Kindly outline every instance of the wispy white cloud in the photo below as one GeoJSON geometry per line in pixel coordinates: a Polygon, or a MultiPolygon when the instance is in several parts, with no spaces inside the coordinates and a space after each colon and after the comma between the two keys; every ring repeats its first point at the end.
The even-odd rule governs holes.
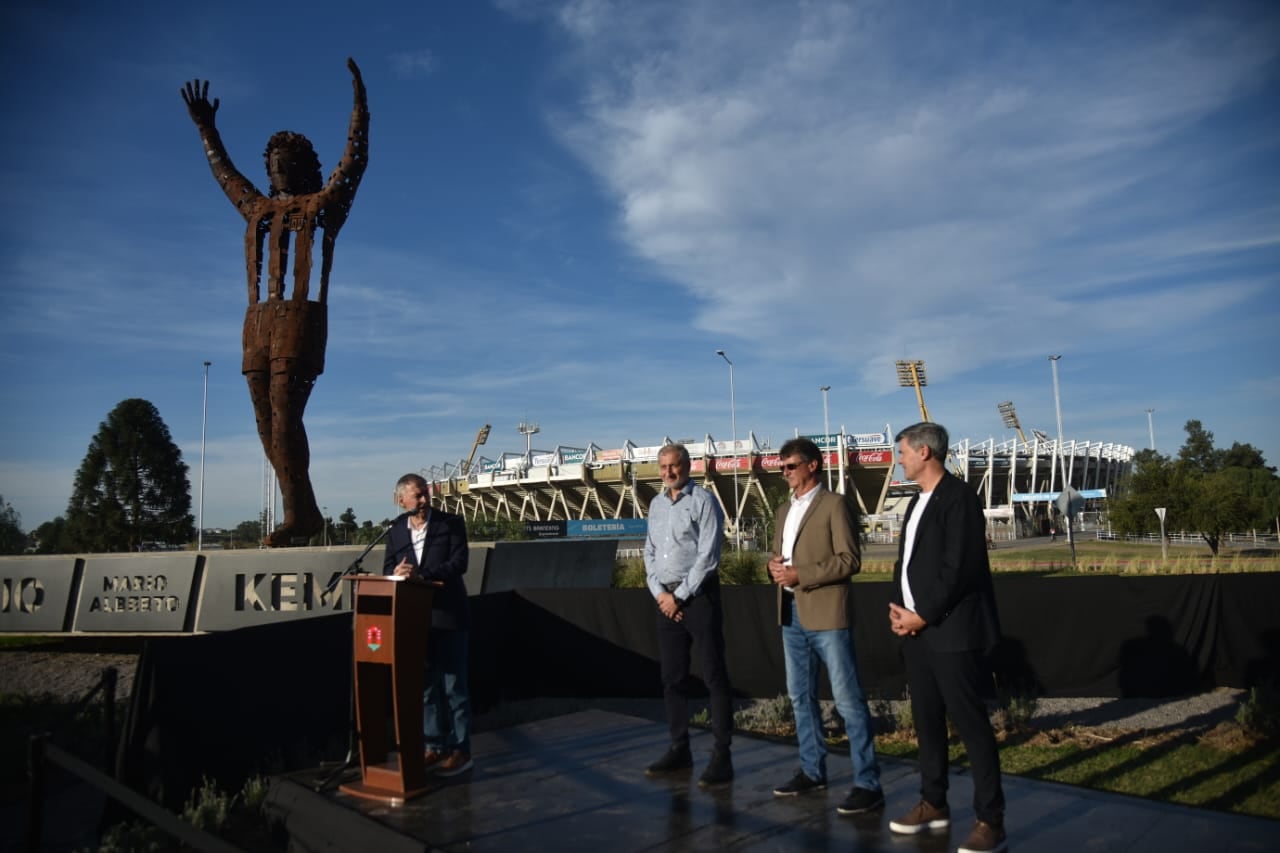
{"type": "Polygon", "coordinates": [[[421,49],[412,51],[398,52],[391,54],[390,61],[394,73],[403,78],[410,79],[430,76],[438,69],[440,61],[436,53],[429,49],[421,49]]]}
{"type": "MultiPolygon", "coordinates": [[[[744,19],[717,5],[578,3],[565,4],[558,20],[578,50],[576,70],[584,77],[583,112],[556,116],[556,127],[617,199],[620,236],[705,304],[696,322],[710,332],[749,337],[766,350],[803,350],[866,363],[869,383],[881,368],[875,354],[923,347],[956,371],[979,369],[1006,351],[1042,346],[1043,326],[1094,325],[1146,339],[1232,309],[1258,287],[1225,288],[1209,296],[1162,278],[1173,265],[1186,274],[1188,245],[1222,246],[1226,223],[1205,215],[1190,223],[1165,214],[1188,205],[1185,184],[1162,193],[1159,182],[1182,168],[1184,137],[1203,119],[1254,88],[1279,51],[1267,31],[1209,11],[1152,25],[1118,12],[1057,22],[1079,31],[1076,39],[1035,35],[1016,7],[1001,7],[979,24],[900,6],[829,4],[760,8],[744,19]],[[1122,271],[1149,293],[1135,298],[1084,292],[1071,278],[1082,269],[1102,279],[1122,271]],[[807,323],[806,335],[777,335],[779,325],[807,323]],[[1053,254],[1070,258],[1065,270],[1044,265],[1053,254]],[[1128,217],[1117,232],[1116,206],[1128,217]]],[[[1274,246],[1263,231],[1242,249],[1274,246]]]]}

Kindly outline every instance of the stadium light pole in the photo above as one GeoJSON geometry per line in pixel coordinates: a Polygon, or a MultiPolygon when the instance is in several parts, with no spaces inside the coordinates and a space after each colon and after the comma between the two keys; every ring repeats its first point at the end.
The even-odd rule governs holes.
{"type": "Polygon", "coordinates": [[[203,527],[203,505],[205,470],[206,433],[207,429],[207,398],[208,372],[212,362],[206,359],[203,363],[204,371],[202,403],[202,425],[201,458],[198,504],[198,526],[197,551],[202,550],[203,527]]]}
{"type": "Polygon", "coordinates": [[[1154,435],[1153,420],[1154,408],[1147,408],[1146,410],[1149,432],[1150,449],[1154,451],[1156,447],[1154,435]]]}
{"type": "Polygon", "coordinates": [[[735,550],[740,552],[741,548],[739,513],[740,500],[739,495],[737,452],[736,413],[736,405],[734,385],[734,364],[728,357],[723,349],[718,349],[714,353],[720,357],[729,365],[729,374],[731,413],[731,425],[734,456],[734,524],[735,550]]]}
{"type": "Polygon", "coordinates": [[[909,387],[915,389],[923,422],[930,422],[931,418],[924,401],[922,387],[928,385],[924,360],[897,360],[895,364],[900,387],[909,387]]]}
{"type": "MultiPolygon", "coordinates": [[[[825,457],[830,441],[830,437],[828,413],[828,393],[830,389],[830,385],[824,385],[819,388],[822,394],[823,402],[824,434],[824,444],[823,453],[825,457]]],[[[830,491],[832,487],[831,478],[831,470],[830,465],[825,465],[827,473],[827,487],[830,491]]]]}
{"type": "Polygon", "coordinates": [[[1005,427],[1013,429],[1017,432],[1021,441],[1025,445],[1027,441],[1020,424],[1014,405],[1012,401],[1005,401],[997,404],[998,411],[1000,412],[1005,427]]]}

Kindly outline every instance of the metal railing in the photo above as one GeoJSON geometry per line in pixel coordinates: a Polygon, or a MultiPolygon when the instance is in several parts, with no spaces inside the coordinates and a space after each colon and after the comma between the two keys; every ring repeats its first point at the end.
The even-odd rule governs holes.
{"type": "MultiPolygon", "coordinates": [[[[49,764],[57,765],[90,785],[190,848],[211,853],[241,853],[238,848],[222,839],[198,829],[144,796],[129,788],[98,768],[51,743],[51,733],[45,732],[30,736],[28,743],[28,766],[30,786],[30,804],[25,848],[28,853],[38,853],[42,847],[49,764]]],[[[106,750],[103,763],[109,767],[114,759],[115,727],[115,693],[117,674],[115,668],[107,668],[99,681],[76,706],[77,713],[86,708],[100,691],[103,695],[106,750]]]]}
{"type": "MultiPolygon", "coordinates": [[[[1280,546],[1280,537],[1274,534],[1251,533],[1233,533],[1223,534],[1219,545],[1227,547],[1275,547],[1280,546]]],[[[1160,543],[1159,533],[1133,534],[1120,534],[1099,528],[1096,532],[1096,538],[1101,540],[1156,544],[1160,543]]],[[[1179,531],[1166,534],[1170,545],[1204,545],[1204,538],[1197,532],[1179,531]]]]}

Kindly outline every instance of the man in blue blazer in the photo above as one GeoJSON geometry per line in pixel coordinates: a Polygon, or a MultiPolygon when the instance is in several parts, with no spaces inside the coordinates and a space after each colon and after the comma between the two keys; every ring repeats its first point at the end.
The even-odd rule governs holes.
{"type": "Polygon", "coordinates": [[[992,679],[985,655],[998,643],[1000,632],[985,538],[985,520],[977,493],[943,467],[950,439],[943,426],[925,421],[903,429],[895,438],[905,477],[918,483],[921,491],[907,505],[889,606],[890,630],[902,639],[913,718],[918,737],[922,800],[905,816],[890,822],[892,832],[910,834],[949,827],[947,715],[952,719],[965,746],[972,770],[976,824],[959,853],[994,853],[1005,849],[1004,810],[998,751],[984,699],[992,693],[992,679]]]}
{"type": "Polygon", "coordinates": [[[396,483],[395,500],[407,513],[394,522],[387,538],[383,574],[420,578],[437,586],[433,602],[426,669],[424,675],[424,739],[426,768],[441,776],[454,776],[471,769],[471,709],[468,683],[470,615],[466,588],[463,580],[468,564],[468,546],[464,521],[461,517],[430,506],[426,480],[417,474],[406,474],[396,483]]]}

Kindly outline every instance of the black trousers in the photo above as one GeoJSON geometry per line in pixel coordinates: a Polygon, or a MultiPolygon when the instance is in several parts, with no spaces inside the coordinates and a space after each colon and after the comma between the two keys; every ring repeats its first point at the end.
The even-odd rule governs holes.
{"type": "Polygon", "coordinates": [[[727,750],[730,746],[733,723],[731,693],[725,658],[719,578],[713,573],[704,580],[698,595],[688,601],[682,611],[684,617],[678,622],[667,617],[655,607],[662,682],[672,745],[687,747],[689,742],[689,695],[692,646],[696,646],[701,656],[701,671],[710,694],[710,712],[715,748],[727,750]]]}
{"type": "Polygon", "coordinates": [[[946,805],[949,779],[947,716],[953,721],[965,747],[971,767],[974,787],[974,810],[978,819],[996,826],[1003,826],[1005,801],[1002,789],[997,745],[984,698],[991,693],[992,678],[980,651],[934,652],[921,637],[906,639],[903,647],[910,692],[911,707],[919,745],[919,762],[922,778],[921,797],[935,806],[946,805]]]}

